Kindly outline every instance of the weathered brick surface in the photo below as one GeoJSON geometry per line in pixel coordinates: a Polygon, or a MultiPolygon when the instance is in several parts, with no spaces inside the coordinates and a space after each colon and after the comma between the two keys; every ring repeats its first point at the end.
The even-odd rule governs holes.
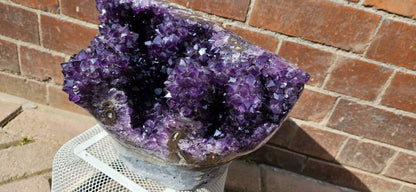
{"type": "Polygon", "coordinates": [[[280,146],[287,147],[296,133],[297,129],[299,129],[299,127],[296,123],[289,119],[285,121],[284,121],[280,128],[279,129],[269,141],[270,144],[280,146]]]}
{"type": "Polygon", "coordinates": [[[202,11],[220,16],[238,20],[243,21],[245,20],[249,5],[250,1],[251,0],[212,0],[208,1],[200,0],[168,0],[170,1],[193,9],[202,11]]]}
{"type": "Polygon", "coordinates": [[[35,81],[31,80],[27,80],[21,77],[18,77],[10,75],[4,73],[0,73],[0,92],[3,92],[21,97],[40,103],[46,104],[46,85],[42,83],[35,81]]]}
{"type": "Polygon", "coordinates": [[[293,117],[305,120],[319,122],[325,117],[332,107],[335,102],[336,98],[332,96],[327,95],[317,92],[305,89],[300,98],[293,109],[290,114],[291,117],[293,117]]]}
{"type": "Polygon", "coordinates": [[[413,40],[416,39],[416,26],[394,21],[388,20],[384,20],[367,53],[366,57],[380,61],[390,63],[411,69],[416,70],[416,41],[413,40]]]}
{"type": "Polygon", "coordinates": [[[49,173],[50,174],[46,174],[30,177],[28,178],[23,180],[19,180],[14,182],[8,183],[4,185],[0,185],[0,191],[9,192],[46,192],[51,190],[49,181],[51,178],[51,174],[49,173]]]}
{"type": "Polygon", "coordinates": [[[386,91],[381,102],[384,106],[385,105],[397,108],[416,113],[416,76],[414,75],[404,73],[400,72],[397,72],[389,86],[386,91]]]}
{"type": "Polygon", "coordinates": [[[412,150],[416,149],[416,133],[415,129],[416,125],[416,119],[400,115],[399,115],[366,105],[362,105],[351,101],[341,100],[335,110],[328,123],[328,126],[356,135],[376,140],[412,150]]]}
{"type": "Polygon", "coordinates": [[[392,72],[392,70],[373,64],[353,59],[343,57],[338,60],[336,66],[332,72],[329,80],[325,87],[326,89],[345,94],[357,97],[368,100],[374,100],[377,96],[388,79],[392,72]]]}
{"type": "Polygon", "coordinates": [[[264,173],[264,183],[265,183],[264,187],[266,192],[301,192],[305,191],[312,192],[337,192],[348,191],[345,189],[341,189],[332,185],[330,185],[318,182],[309,178],[303,177],[299,175],[289,172],[281,170],[266,166],[262,166],[264,173]]]}
{"type": "Polygon", "coordinates": [[[319,129],[314,127],[308,126],[301,126],[297,131],[295,136],[288,148],[294,151],[299,152],[312,156],[332,161],[337,153],[342,143],[345,139],[345,136],[319,129]]]}
{"type": "Polygon", "coordinates": [[[93,23],[99,23],[98,19],[99,13],[96,7],[96,1],[94,0],[63,0],[61,1],[62,5],[62,13],[66,15],[84,20],[93,23]]]}
{"type": "Polygon", "coordinates": [[[282,45],[280,49],[278,54],[288,60],[294,63],[301,68],[307,72],[311,75],[311,77],[308,83],[310,85],[320,86],[323,82],[327,74],[328,69],[333,62],[335,56],[331,53],[296,43],[285,41],[282,45]]]}
{"type": "Polygon", "coordinates": [[[1,3],[0,4],[0,34],[3,35],[20,40],[37,44],[39,44],[39,40],[38,19],[36,14],[32,12],[22,9],[14,7],[1,3]]]}
{"type": "Polygon", "coordinates": [[[403,188],[398,192],[415,192],[416,190],[416,186],[415,185],[413,186],[403,186],[403,188]]]}
{"type": "Polygon", "coordinates": [[[10,148],[0,150],[0,162],[2,162],[0,165],[0,182],[2,182],[27,175],[33,174],[38,172],[47,170],[52,168],[53,158],[60,146],[40,141],[34,141],[36,142],[29,143],[22,146],[17,146],[10,148]]]}
{"type": "Polygon", "coordinates": [[[29,136],[36,140],[52,141],[59,144],[63,144],[72,138],[76,136],[95,125],[97,123],[91,118],[50,108],[40,108],[42,109],[30,110],[26,110],[17,117],[4,128],[5,131],[16,135],[29,136]]]}
{"type": "Polygon", "coordinates": [[[293,0],[289,1],[271,0],[256,0],[254,8],[249,22],[252,25],[294,36],[301,36],[306,39],[357,52],[363,52],[370,40],[372,34],[380,20],[379,16],[324,0],[293,0]]]}
{"type": "Polygon", "coordinates": [[[33,8],[48,12],[57,13],[59,13],[59,1],[57,0],[11,0],[14,2],[20,4],[24,6],[33,8]]]}
{"type": "Polygon", "coordinates": [[[242,161],[236,160],[231,163],[231,164],[229,168],[226,183],[226,189],[228,190],[235,191],[258,192],[260,192],[261,187],[261,183],[260,168],[255,164],[248,164],[242,161]]]}
{"type": "Polygon", "coordinates": [[[402,153],[400,152],[398,155],[392,162],[385,173],[387,176],[404,180],[409,182],[416,183],[416,156],[408,154],[402,153]]]}
{"type": "Polygon", "coordinates": [[[22,70],[22,74],[26,76],[39,79],[43,81],[47,80],[51,78],[53,82],[62,84],[63,80],[63,76],[61,71],[62,69],[60,63],[64,62],[64,58],[59,56],[55,56],[45,52],[41,52],[41,51],[23,46],[21,46],[20,51],[21,57],[20,55],[22,70]]]}
{"type": "Polygon", "coordinates": [[[389,160],[396,152],[392,149],[361,141],[354,139],[349,139],[345,146],[342,150],[338,158],[337,159],[340,163],[365,170],[370,172],[379,173],[385,168],[386,164],[389,160]]]}
{"type": "Polygon", "coordinates": [[[82,108],[72,102],[69,101],[69,98],[68,94],[62,91],[62,87],[60,86],[50,85],[48,86],[49,98],[49,104],[53,107],[61,109],[68,111],[74,112],[85,115],[89,115],[89,113],[87,112],[82,108]]]}
{"type": "Polygon", "coordinates": [[[43,43],[45,47],[51,49],[69,54],[78,53],[81,49],[86,49],[97,33],[96,29],[89,28],[84,26],[69,22],[64,21],[51,17],[41,15],[41,23],[43,43]]]}
{"type": "Polygon", "coordinates": [[[254,158],[256,162],[261,163],[262,163],[274,166],[295,172],[301,172],[304,166],[306,160],[306,156],[283,149],[277,147],[271,146],[266,144],[252,154],[250,156],[254,158]]]}
{"type": "MultiPolygon", "coordinates": [[[[0,127],[2,127],[7,123],[19,113],[22,111],[21,105],[13,103],[6,102],[0,101],[1,110],[0,111],[0,127]]],[[[0,141],[1,143],[1,138],[0,141]]]]}
{"type": "Polygon", "coordinates": [[[276,48],[278,43],[278,39],[271,36],[252,31],[251,31],[241,28],[231,25],[226,25],[225,28],[237,34],[251,42],[258,45],[263,48],[268,50],[274,52],[276,48]]]}
{"type": "Polygon", "coordinates": [[[396,182],[372,175],[360,172],[356,172],[345,168],[339,165],[331,164],[322,161],[311,159],[309,159],[306,164],[306,166],[303,173],[308,176],[318,179],[337,185],[348,187],[355,190],[364,191],[374,191],[393,192],[397,192],[402,185],[396,182]]]}
{"type": "Polygon", "coordinates": [[[374,6],[379,9],[385,10],[391,12],[410,17],[415,17],[416,13],[416,1],[414,0],[399,0],[401,1],[395,0],[366,0],[363,5],[370,6],[374,6]]]}
{"type": "Polygon", "coordinates": [[[8,70],[12,72],[19,73],[20,71],[19,63],[18,58],[17,46],[13,43],[1,40],[0,41],[0,70],[8,70]]]}

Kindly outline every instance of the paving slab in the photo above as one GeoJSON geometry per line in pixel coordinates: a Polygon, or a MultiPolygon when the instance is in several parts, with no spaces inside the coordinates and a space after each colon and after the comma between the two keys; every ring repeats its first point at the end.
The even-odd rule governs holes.
{"type": "Polygon", "coordinates": [[[265,190],[263,191],[270,192],[304,192],[306,191],[311,192],[356,192],[353,190],[325,183],[324,182],[307,177],[291,172],[276,168],[264,165],[261,166],[264,174],[264,184],[265,190]]]}
{"type": "Polygon", "coordinates": [[[0,183],[7,181],[13,180],[21,177],[35,174],[39,173],[43,171],[51,170],[52,166],[53,158],[60,146],[55,144],[39,141],[31,142],[24,145],[16,146],[5,149],[0,150],[0,183]]]}
{"type": "Polygon", "coordinates": [[[3,192],[48,192],[52,189],[50,189],[50,185],[51,173],[46,173],[48,174],[39,175],[19,180],[2,185],[0,185],[0,191],[3,192]]]}
{"type": "Polygon", "coordinates": [[[22,110],[22,108],[20,104],[12,103],[8,102],[0,101],[0,107],[1,105],[0,112],[0,127],[2,127],[5,125],[12,119],[19,114],[22,110]]]}
{"type": "Polygon", "coordinates": [[[22,138],[14,135],[9,134],[1,130],[0,131],[0,150],[11,146],[16,145],[22,142],[22,138]]]}
{"type": "Polygon", "coordinates": [[[234,160],[230,165],[228,172],[226,183],[226,188],[227,192],[235,191],[254,192],[260,192],[261,188],[261,182],[260,169],[258,165],[254,164],[250,164],[240,160],[234,160]]]}
{"type": "Polygon", "coordinates": [[[76,136],[95,125],[97,123],[93,118],[82,115],[72,113],[39,105],[39,107],[35,109],[26,109],[18,116],[12,121],[5,126],[4,129],[6,132],[24,137],[29,137],[35,140],[51,141],[61,145],[76,136]]]}

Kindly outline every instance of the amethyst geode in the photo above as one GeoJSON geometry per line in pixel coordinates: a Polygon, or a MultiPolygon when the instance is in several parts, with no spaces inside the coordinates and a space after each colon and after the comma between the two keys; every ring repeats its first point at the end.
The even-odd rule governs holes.
{"type": "Polygon", "coordinates": [[[144,150],[171,163],[179,163],[196,166],[208,166],[226,162],[237,156],[250,152],[266,141],[278,128],[296,102],[309,78],[308,74],[286,60],[249,42],[213,23],[201,19],[186,11],[174,8],[170,4],[163,1],[152,0],[97,0],[97,7],[101,13],[100,20],[99,33],[88,48],[73,56],[69,62],[62,64],[65,81],[64,91],[68,93],[71,100],[91,113],[105,129],[121,142],[144,150]]]}

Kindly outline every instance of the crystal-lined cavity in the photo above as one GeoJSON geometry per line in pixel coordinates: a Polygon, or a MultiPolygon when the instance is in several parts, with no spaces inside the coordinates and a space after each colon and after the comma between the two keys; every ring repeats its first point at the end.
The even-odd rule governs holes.
{"type": "Polygon", "coordinates": [[[147,151],[163,159],[175,162],[183,160],[192,165],[206,165],[220,163],[255,149],[275,132],[296,102],[309,78],[308,74],[286,60],[270,52],[248,42],[215,24],[203,20],[188,12],[174,8],[164,1],[134,0],[97,0],[101,23],[98,34],[87,49],[71,57],[69,62],[62,64],[65,81],[64,91],[69,94],[69,99],[87,110],[109,131],[119,140],[147,151]]]}

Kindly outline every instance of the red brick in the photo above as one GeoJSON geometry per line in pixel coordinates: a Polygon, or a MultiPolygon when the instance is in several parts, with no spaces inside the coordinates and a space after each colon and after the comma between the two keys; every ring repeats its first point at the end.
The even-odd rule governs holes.
{"type": "Polygon", "coordinates": [[[392,72],[392,70],[373,64],[353,59],[343,57],[338,60],[336,66],[332,72],[329,80],[325,87],[326,89],[337,92],[368,100],[374,100],[377,96],[388,79],[392,72]]]}
{"type": "Polygon", "coordinates": [[[295,172],[301,172],[305,164],[307,158],[306,156],[283,149],[266,144],[262,147],[250,155],[250,156],[254,158],[256,162],[270,165],[288,170],[295,172]]]}
{"type": "Polygon", "coordinates": [[[288,60],[294,63],[307,72],[311,75],[311,77],[308,83],[309,85],[320,86],[323,82],[327,73],[328,69],[333,62],[335,56],[331,53],[303,45],[291,42],[285,41],[280,49],[278,54],[288,60]]]}
{"type": "Polygon", "coordinates": [[[226,29],[227,29],[237,34],[251,42],[258,45],[263,48],[268,50],[272,52],[274,52],[276,48],[278,43],[278,39],[271,36],[252,31],[251,31],[234,26],[230,25],[226,25],[226,29]]]}
{"type": "Polygon", "coordinates": [[[49,85],[48,87],[49,97],[49,101],[51,106],[56,108],[61,109],[68,111],[74,112],[85,115],[89,115],[89,113],[85,110],[72,102],[69,101],[69,97],[68,94],[63,91],[61,86],[49,85]]]}
{"type": "Polygon", "coordinates": [[[416,183],[416,156],[408,154],[403,153],[399,153],[399,154],[392,162],[385,173],[385,175],[402,180],[408,181],[414,183],[416,183]]]}
{"type": "Polygon", "coordinates": [[[336,165],[313,159],[309,159],[306,164],[305,169],[303,173],[308,176],[334,184],[342,186],[361,191],[374,191],[393,192],[397,192],[401,186],[398,182],[394,182],[380,177],[360,172],[356,172],[345,168],[340,165],[336,165]]]}
{"type": "Polygon", "coordinates": [[[414,0],[399,0],[401,1],[395,0],[366,0],[363,5],[370,6],[374,6],[378,8],[379,9],[385,10],[389,12],[395,13],[406,16],[415,18],[416,12],[416,1],[414,0]]]}
{"type": "Polygon", "coordinates": [[[41,10],[48,12],[57,13],[59,13],[59,4],[58,0],[11,0],[16,3],[21,4],[24,6],[33,8],[41,10]]]}
{"type": "Polygon", "coordinates": [[[296,134],[289,146],[289,149],[312,156],[320,158],[331,161],[333,161],[342,143],[345,139],[345,136],[319,129],[314,127],[308,126],[301,126],[296,133],[296,134]]]}
{"type": "Polygon", "coordinates": [[[304,191],[313,192],[338,192],[351,191],[346,189],[342,189],[333,185],[329,185],[325,183],[314,180],[308,177],[306,177],[286,171],[264,166],[263,168],[264,172],[264,184],[265,192],[300,192],[304,191]]]}
{"type": "Polygon", "coordinates": [[[94,23],[98,24],[99,23],[98,19],[99,13],[96,7],[96,1],[94,0],[63,0],[61,1],[62,7],[62,13],[66,15],[84,20],[88,22],[94,23]]]}
{"type": "Polygon", "coordinates": [[[6,41],[0,40],[0,70],[8,70],[13,72],[18,73],[20,72],[20,68],[19,66],[18,59],[17,46],[13,43],[11,43],[6,41]]]}
{"type": "Polygon", "coordinates": [[[250,1],[251,0],[212,0],[208,1],[204,0],[168,0],[170,1],[190,8],[201,11],[213,14],[220,16],[242,21],[245,21],[246,16],[248,9],[250,1]]]}
{"type": "Polygon", "coordinates": [[[10,94],[25,98],[36,102],[45,104],[46,102],[46,85],[42,83],[36,81],[30,80],[25,79],[21,77],[18,77],[2,73],[0,73],[0,92],[4,92],[10,94]]]}
{"type": "Polygon", "coordinates": [[[383,96],[381,103],[385,105],[405,110],[416,113],[416,76],[414,75],[406,74],[401,72],[397,72],[391,83],[383,96]]]}
{"type": "Polygon", "coordinates": [[[280,146],[287,147],[292,139],[295,135],[296,132],[299,127],[296,123],[289,119],[286,119],[281,126],[274,135],[269,141],[270,144],[280,146]]]}
{"type": "Polygon", "coordinates": [[[416,119],[396,114],[366,105],[362,105],[351,101],[341,100],[337,106],[328,123],[328,126],[362,137],[364,137],[401,147],[412,150],[416,150],[416,133],[415,129],[416,125],[416,119]]]}
{"type": "Polygon", "coordinates": [[[298,101],[290,114],[291,117],[299,118],[300,119],[312,121],[319,122],[324,118],[332,107],[335,102],[336,98],[331,96],[320,93],[305,89],[302,95],[298,101]]]}
{"type": "Polygon", "coordinates": [[[226,183],[226,189],[228,190],[235,191],[256,192],[260,192],[261,186],[261,182],[260,169],[257,165],[253,164],[248,164],[241,161],[236,160],[231,163],[231,164],[229,168],[226,183]]]}
{"type": "Polygon", "coordinates": [[[366,57],[380,61],[390,63],[398,66],[405,67],[411,69],[416,70],[416,41],[414,41],[416,38],[416,26],[394,21],[388,20],[384,20],[367,53],[366,57]]]}
{"type": "Polygon", "coordinates": [[[395,151],[389,148],[361,141],[354,139],[349,139],[345,146],[342,150],[338,158],[337,159],[340,163],[365,170],[371,172],[375,173],[379,173],[383,170],[386,165],[387,161],[395,154],[395,151]]]}
{"type": "Polygon", "coordinates": [[[61,71],[62,69],[60,63],[64,62],[64,58],[59,56],[54,56],[48,53],[44,52],[34,49],[22,46],[20,48],[21,67],[23,68],[21,70],[23,75],[39,79],[45,81],[51,78],[55,83],[62,84],[63,80],[63,76],[61,71]]]}
{"type": "Polygon", "coordinates": [[[380,16],[360,10],[344,6],[324,0],[290,0],[285,1],[279,0],[257,0],[254,7],[249,21],[250,25],[272,30],[292,36],[298,36],[310,40],[352,51],[361,53],[365,50],[376,27],[380,19],[380,16]]]}
{"type": "Polygon", "coordinates": [[[96,29],[89,28],[84,26],[69,22],[64,21],[51,17],[41,15],[41,23],[43,43],[45,47],[62,52],[70,54],[76,53],[83,49],[86,49],[97,33],[96,29]]]}
{"type": "Polygon", "coordinates": [[[24,41],[29,42],[36,44],[40,44],[39,41],[38,18],[36,14],[32,12],[22,9],[10,6],[0,3],[0,34],[13,38],[24,41]]]}

